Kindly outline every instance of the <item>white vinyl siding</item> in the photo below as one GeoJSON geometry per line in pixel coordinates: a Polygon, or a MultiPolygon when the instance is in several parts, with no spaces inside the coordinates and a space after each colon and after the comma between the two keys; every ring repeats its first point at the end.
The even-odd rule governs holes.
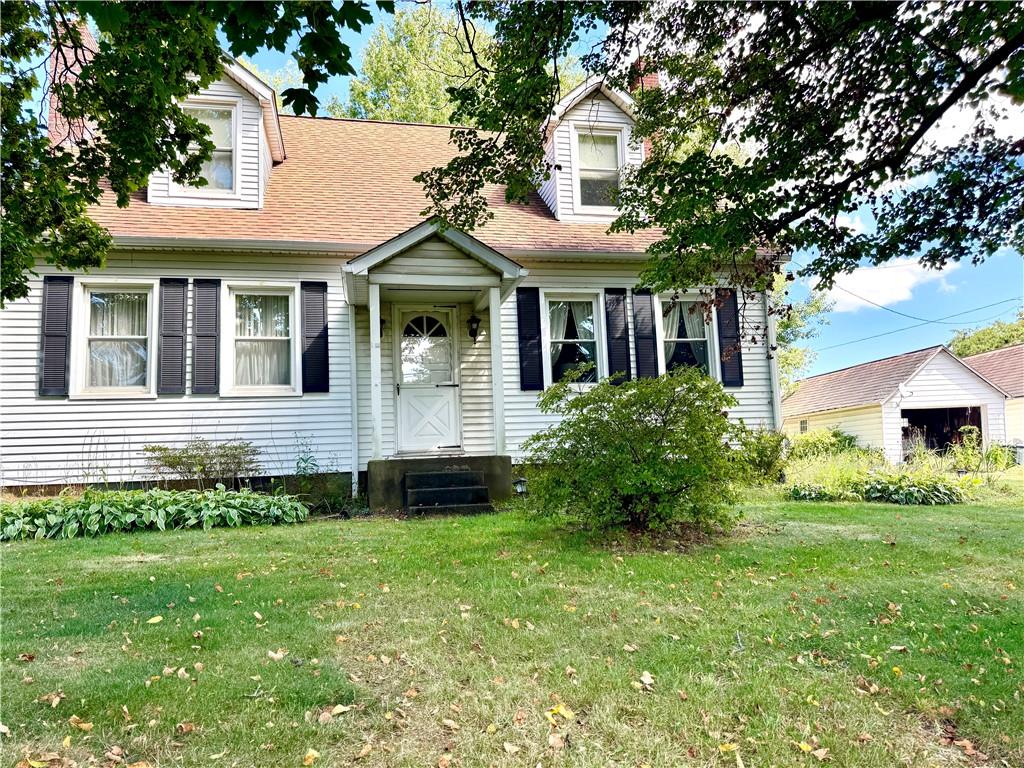
{"type": "MultiPolygon", "coordinates": [[[[522,285],[539,287],[542,291],[556,294],[569,288],[580,290],[588,289],[598,294],[599,316],[604,317],[604,288],[626,288],[631,370],[636,371],[632,294],[642,262],[630,264],[602,262],[526,262],[522,264],[530,270],[522,285]]],[[[767,344],[763,337],[766,320],[764,299],[760,298],[741,306],[741,324],[744,329],[743,360],[745,386],[730,391],[739,401],[730,412],[731,417],[744,420],[748,426],[774,428],[770,371],[770,362],[767,356],[767,344]],[[749,338],[756,333],[759,339],[757,344],[750,343],[749,338]]],[[[522,458],[521,445],[526,438],[553,423],[554,418],[541,412],[536,404],[540,393],[520,390],[519,372],[516,297],[514,291],[505,301],[502,308],[503,361],[506,437],[508,452],[515,458],[522,458]]],[[[599,334],[598,357],[607,370],[607,349],[603,334],[599,334]]],[[[718,354],[713,345],[711,355],[718,354]]]]}
{"type": "Polygon", "coordinates": [[[565,221],[611,221],[615,214],[613,209],[587,206],[581,206],[578,201],[578,158],[577,133],[592,130],[600,133],[617,132],[620,136],[620,153],[625,165],[639,165],[642,160],[642,148],[629,145],[633,122],[631,118],[603,95],[594,95],[584,99],[565,114],[554,130],[549,146],[550,161],[560,169],[552,172],[552,179],[541,186],[541,196],[558,219],[565,221]]]}
{"type": "Polygon", "coordinates": [[[938,353],[905,383],[904,390],[906,394],[897,393],[882,405],[886,457],[893,462],[902,461],[902,413],[903,409],[958,408],[981,408],[982,437],[986,447],[992,444],[1002,444],[1005,440],[1005,396],[986,382],[965,365],[944,351],[938,353]]]}
{"type": "MultiPolygon", "coordinates": [[[[347,472],[351,464],[352,432],[352,400],[350,396],[349,318],[340,277],[338,256],[304,254],[200,253],[115,252],[109,256],[106,268],[88,275],[99,282],[111,276],[131,280],[166,277],[215,278],[227,281],[261,279],[272,281],[303,280],[327,281],[330,392],[287,398],[253,396],[224,398],[214,395],[174,395],[142,400],[37,397],[37,385],[42,278],[32,278],[29,296],[7,304],[0,323],[0,395],[2,402],[0,481],[6,485],[133,481],[151,477],[141,448],[147,444],[182,445],[194,436],[216,441],[251,440],[261,451],[261,466],[266,474],[294,474],[301,443],[308,443],[323,470],[347,472]]],[[[188,286],[186,380],[191,388],[192,285],[188,286]]],[[[57,274],[51,267],[39,266],[40,275],[57,274]]]]}
{"type": "Polygon", "coordinates": [[[236,173],[235,190],[230,194],[207,187],[184,190],[172,181],[168,172],[164,170],[152,174],[149,181],[147,202],[157,205],[243,208],[259,208],[262,197],[262,188],[269,178],[268,154],[265,149],[266,141],[262,124],[262,109],[257,99],[230,79],[225,76],[200,91],[191,103],[203,108],[220,108],[229,104],[235,111],[237,144],[234,148],[236,173]]]}
{"type": "Polygon", "coordinates": [[[1024,398],[1015,398],[1006,401],[1004,409],[1005,415],[1005,440],[1008,445],[1024,445],[1024,398]]]}

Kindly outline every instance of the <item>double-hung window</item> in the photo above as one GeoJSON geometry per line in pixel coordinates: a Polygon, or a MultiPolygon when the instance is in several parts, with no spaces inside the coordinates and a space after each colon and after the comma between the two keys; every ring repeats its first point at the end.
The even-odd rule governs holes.
{"type": "Polygon", "coordinates": [[[298,394],[298,373],[301,369],[298,353],[296,313],[297,299],[294,286],[256,286],[234,285],[227,288],[225,325],[230,331],[226,340],[224,369],[228,376],[228,391],[233,394],[298,394]]]}
{"type": "Polygon", "coordinates": [[[620,144],[622,136],[620,132],[593,130],[581,127],[577,131],[579,172],[578,170],[579,204],[584,207],[610,208],[615,205],[614,197],[618,190],[620,181],[621,149],[620,144]]]}
{"type": "Polygon", "coordinates": [[[77,327],[73,333],[80,341],[76,344],[73,361],[74,394],[89,396],[148,396],[153,394],[155,350],[154,335],[154,292],[152,284],[90,283],[81,282],[79,286],[82,310],[76,311],[77,327]]]}
{"type": "Polygon", "coordinates": [[[216,145],[210,158],[203,163],[201,175],[207,182],[205,186],[190,189],[219,194],[229,194],[235,192],[235,106],[226,105],[191,105],[183,107],[184,111],[209,126],[211,130],[210,140],[216,145]]]}
{"type": "Polygon", "coordinates": [[[578,380],[584,382],[595,382],[598,377],[598,352],[597,333],[598,317],[594,298],[585,294],[580,296],[552,297],[547,298],[550,376],[552,382],[559,382],[572,370],[582,365],[590,365],[589,369],[578,380]]]}
{"type": "Polygon", "coordinates": [[[663,337],[665,370],[670,371],[681,366],[696,367],[711,375],[711,369],[709,355],[709,333],[702,309],[697,301],[662,299],[661,303],[662,311],[663,337]]]}

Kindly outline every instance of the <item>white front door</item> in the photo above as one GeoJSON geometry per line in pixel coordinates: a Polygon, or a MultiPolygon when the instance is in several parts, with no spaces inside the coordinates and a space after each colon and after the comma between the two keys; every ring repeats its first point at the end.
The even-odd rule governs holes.
{"type": "Polygon", "coordinates": [[[454,311],[450,309],[402,309],[396,311],[396,387],[398,446],[401,452],[413,452],[461,449],[459,422],[459,384],[457,378],[457,351],[454,330],[454,311]]]}

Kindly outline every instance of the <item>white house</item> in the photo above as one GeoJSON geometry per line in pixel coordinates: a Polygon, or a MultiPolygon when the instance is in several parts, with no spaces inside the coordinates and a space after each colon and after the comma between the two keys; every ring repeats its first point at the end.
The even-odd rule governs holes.
{"type": "Polygon", "coordinates": [[[142,448],[148,444],[180,445],[193,437],[250,440],[260,448],[267,475],[293,475],[298,459],[312,451],[320,468],[364,478],[374,505],[397,506],[407,471],[461,468],[484,473],[491,495],[507,493],[511,468],[526,438],[550,422],[537,408],[538,393],[578,361],[594,362],[597,375],[655,376],[676,365],[697,365],[720,380],[739,401],[732,414],[752,426],[778,428],[781,414],[764,296],[739,302],[728,286],[716,286],[723,301],[709,324],[687,311],[692,295],[677,302],[636,289],[638,273],[657,234],[609,234],[615,211],[607,201],[623,167],[641,162],[643,149],[632,142],[632,99],[597,82],[584,82],[557,106],[547,149],[554,171],[526,206],[506,203],[502,188],[488,190],[493,219],[470,235],[422,218],[426,198],[414,175],[451,159],[450,127],[278,115],[272,90],[234,62],[226,63],[224,77],[186,104],[212,127],[217,150],[206,167],[206,187],[179,187],[161,172],[122,209],[108,195],[92,213],[111,233],[115,246],[104,269],[86,273],[60,272],[41,263],[27,299],[11,302],[1,315],[2,481],[6,486],[148,479],[142,448]],[[738,354],[720,354],[739,343],[738,354]]]}
{"type": "Polygon", "coordinates": [[[921,440],[931,449],[941,450],[957,439],[959,428],[969,425],[979,428],[985,446],[1005,443],[1004,412],[1005,392],[958,359],[945,346],[936,346],[843,369],[802,380],[797,387],[783,402],[785,432],[791,436],[819,429],[837,428],[856,437],[861,447],[882,449],[890,462],[902,462],[911,443],[921,440]]]}

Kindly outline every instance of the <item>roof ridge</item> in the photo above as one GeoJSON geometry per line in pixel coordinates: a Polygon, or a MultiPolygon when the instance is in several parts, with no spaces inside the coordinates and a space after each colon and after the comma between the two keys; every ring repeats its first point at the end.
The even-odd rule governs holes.
{"type": "Polygon", "coordinates": [[[417,122],[406,122],[394,120],[382,120],[346,117],[282,114],[279,116],[283,119],[309,120],[331,122],[343,122],[421,127],[436,128],[470,128],[471,126],[452,124],[440,124],[417,122]]]}
{"type": "Polygon", "coordinates": [[[990,355],[1015,349],[1020,347],[1024,347],[1024,342],[1020,342],[984,352],[964,356],[959,358],[962,360],[966,360],[983,356],[990,355]]]}
{"type": "Polygon", "coordinates": [[[947,347],[943,343],[905,352],[857,364],[846,366],[827,372],[807,377],[796,382],[798,384],[856,368],[870,365],[916,354],[923,352],[947,347]]]}

